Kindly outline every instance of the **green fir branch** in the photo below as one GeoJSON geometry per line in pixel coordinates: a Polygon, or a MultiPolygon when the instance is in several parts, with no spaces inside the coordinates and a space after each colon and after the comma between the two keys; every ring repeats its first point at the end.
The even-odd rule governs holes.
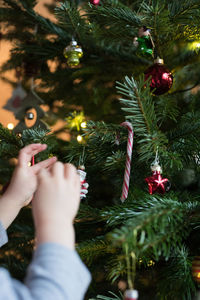
{"type": "Polygon", "coordinates": [[[79,244],[78,244],[76,248],[79,254],[85,262],[89,265],[91,265],[97,258],[113,252],[113,250],[108,242],[106,242],[104,236],[99,236],[90,240],[87,240],[79,244]]]}
{"type": "Polygon", "coordinates": [[[137,257],[147,252],[151,251],[157,261],[162,254],[166,260],[170,257],[172,248],[178,248],[189,233],[189,220],[188,216],[192,214],[192,211],[199,209],[199,203],[181,203],[172,199],[151,197],[153,198],[142,205],[140,205],[133,218],[128,220],[126,224],[120,228],[113,230],[113,232],[109,234],[109,239],[113,241],[114,245],[118,245],[128,243],[130,247],[137,255],[137,257]]]}
{"type": "MultiPolygon", "coordinates": [[[[123,84],[118,82],[117,83],[117,91],[126,97],[120,99],[120,101],[123,106],[121,109],[127,113],[126,118],[128,120],[132,123],[134,132],[141,139],[137,142],[140,144],[139,150],[140,156],[140,160],[143,161],[151,159],[152,161],[152,156],[158,148],[161,153],[163,147],[163,151],[164,150],[168,141],[167,138],[163,132],[161,132],[157,125],[157,117],[155,113],[154,105],[149,86],[144,87],[144,79],[141,77],[139,82],[135,82],[134,78],[130,78],[126,76],[123,84]]],[[[148,81],[146,84],[148,85],[148,81]]]]}
{"type": "Polygon", "coordinates": [[[115,297],[107,296],[99,295],[98,294],[96,298],[91,298],[88,300],[99,300],[97,299],[104,300],[122,300],[123,298],[123,296],[120,291],[120,296],[118,296],[114,293],[110,291],[107,292],[113,296],[115,297]]]}

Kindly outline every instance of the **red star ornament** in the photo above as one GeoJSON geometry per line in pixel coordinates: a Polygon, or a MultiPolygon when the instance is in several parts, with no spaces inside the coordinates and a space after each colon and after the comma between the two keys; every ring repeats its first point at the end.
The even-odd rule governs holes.
{"type": "Polygon", "coordinates": [[[162,178],[160,171],[154,171],[152,176],[145,178],[145,181],[148,183],[149,191],[150,194],[158,193],[163,194],[165,193],[166,189],[165,185],[167,184],[168,180],[167,178],[162,178]]]}

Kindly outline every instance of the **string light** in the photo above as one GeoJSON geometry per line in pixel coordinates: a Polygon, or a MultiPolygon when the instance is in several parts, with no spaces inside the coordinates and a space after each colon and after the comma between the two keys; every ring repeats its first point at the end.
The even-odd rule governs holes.
{"type": "Polygon", "coordinates": [[[189,44],[189,48],[193,50],[200,48],[200,41],[196,41],[194,42],[193,42],[189,44]]]}
{"type": "Polygon", "coordinates": [[[8,123],[7,127],[9,130],[13,130],[14,126],[14,124],[12,123],[8,123]]]}
{"type": "Polygon", "coordinates": [[[154,264],[155,266],[155,262],[153,260],[149,260],[148,264],[146,265],[149,267],[153,266],[154,264]]]}
{"type": "Polygon", "coordinates": [[[77,140],[80,144],[81,143],[83,139],[84,138],[80,135],[77,136],[77,140]]]}
{"type": "Polygon", "coordinates": [[[81,123],[81,128],[86,128],[87,127],[87,123],[85,121],[81,123]]]}

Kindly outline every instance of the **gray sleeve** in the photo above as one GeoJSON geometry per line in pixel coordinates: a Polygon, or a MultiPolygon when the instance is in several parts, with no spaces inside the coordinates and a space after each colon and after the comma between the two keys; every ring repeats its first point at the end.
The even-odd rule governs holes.
{"type": "Polygon", "coordinates": [[[81,300],[83,299],[91,279],[90,273],[80,259],[76,252],[58,244],[50,243],[46,243],[39,246],[35,253],[32,261],[28,268],[25,284],[11,278],[9,273],[4,269],[0,268],[0,280],[1,284],[0,295],[0,300],[47,300],[81,300]]]}
{"type": "Polygon", "coordinates": [[[0,223],[0,247],[7,243],[8,241],[8,239],[6,231],[3,226],[1,222],[0,223]]]}

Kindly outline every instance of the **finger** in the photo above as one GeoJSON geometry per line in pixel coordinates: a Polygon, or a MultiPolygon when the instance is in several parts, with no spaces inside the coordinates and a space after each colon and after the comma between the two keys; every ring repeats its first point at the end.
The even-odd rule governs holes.
{"type": "Polygon", "coordinates": [[[58,177],[63,176],[64,176],[64,167],[63,163],[62,163],[59,161],[58,161],[54,163],[50,169],[52,175],[55,176],[60,176],[58,177]]]}
{"type": "Polygon", "coordinates": [[[47,145],[45,144],[31,144],[27,146],[20,150],[18,158],[18,165],[21,166],[28,166],[28,164],[31,160],[32,157],[42,151],[46,149],[47,147],[47,145]]]}
{"type": "Polygon", "coordinates": [[[74,165],[73,165],[69,163],[66,164],[64,164],[64,176],[67,178],[72,177],[76,177],[76,174],[78,178],[77,171],[77,170],[74,165]]]}
{"type": "Polygon", "coordinates": [[[57,157],[53,157],[48,159],[47,159],[38,163],[31,167],[31,168],[34,172],[36,175],[41,169],[45,168],[48,168],[54,164],[57,160],[57,157]]]}
{"type": "Polygon", "coordinates": [[[37,176],[38,180],[38,184],[40,184],[40,182],[44,180],[45,179],[46,179],[50,176],[50,172],[46,169],[44,168],[39,171],[37,176]]]}

